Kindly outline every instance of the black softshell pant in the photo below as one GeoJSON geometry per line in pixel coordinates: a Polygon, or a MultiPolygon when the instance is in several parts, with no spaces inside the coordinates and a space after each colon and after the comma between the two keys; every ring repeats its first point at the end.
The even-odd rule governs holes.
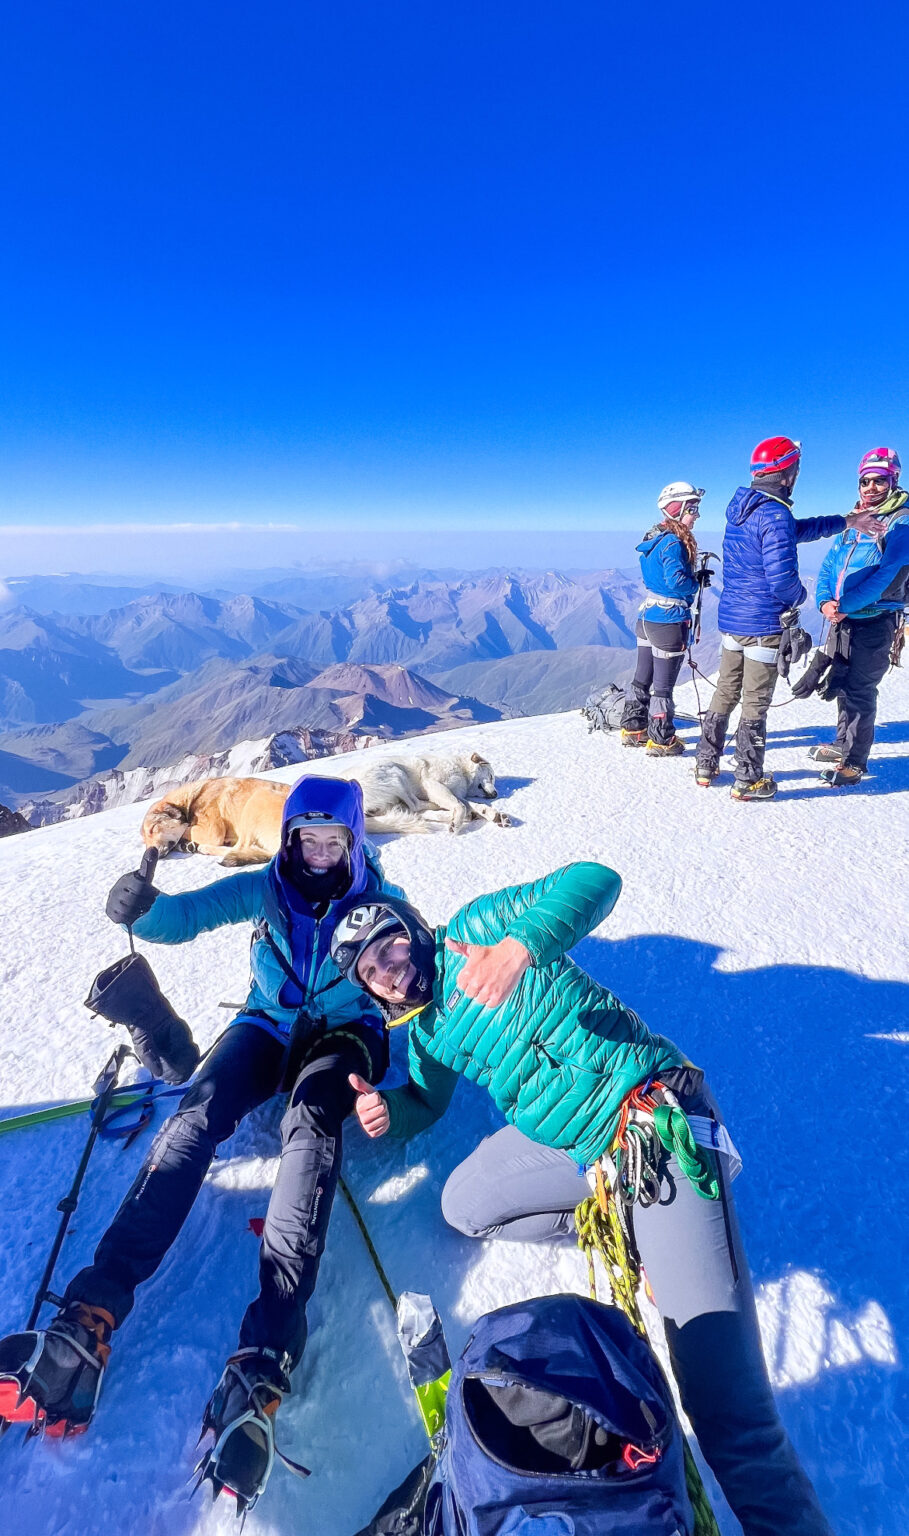
{"type": "Polygon", "coordinates": [[[690,627],[689,622],[662,624],[639,619],[636,624],[637,652],[636,670],[622,717],[622,728],[631,731],[648,730],[649,740],[661,745],[668,745],[675,736],[673,691],[686,653],[690,627]]]}
{"type": "MultiPolygon", "coordinates": [[[[259,1294],[246,1310],[239,1336],[240,1347],[268,1348],[290,1355],[291,1369],[302,1353],[306,1337],[305,1308],[315,1286],[341,1163],[343,1121],[352,1109],[355,1096],[347,1077],[355,1072],[380,1082],[387,1063],[386,1044],[377,1031],[356,1024],[324,1033],[305,1053],[281,1123],[282,1152],[266,1218],[260,1252],[259,1294]]],[[[119,1327],[133,1306],[135,1287],[152,1276],[173,1243],[196,1198],[218,1145],[231,1136],[246,1115],[281,1089],[288,1049],[262,1027],[246,1022],[231,1026],[204,1064],[173,1116],[161,1128],[135,1181],[98,1246],[92,1264],[78,1273],[67,1288],[65,1300],[80,1300],[109,1309],[119,1327]]]]}
{"type": "Polygon", "coordinates": [[[897,612],[886,612],[873,618],[863,620],[849,619],[842,621],[839,627],[848,629],[848,648],[847,667],[841,691],[838,695],[837,743],[842,747],[843,763],[866,769],[874,736],[878,691],[878,686],[887,671],[892,643],[901,618],[897,612]]]}

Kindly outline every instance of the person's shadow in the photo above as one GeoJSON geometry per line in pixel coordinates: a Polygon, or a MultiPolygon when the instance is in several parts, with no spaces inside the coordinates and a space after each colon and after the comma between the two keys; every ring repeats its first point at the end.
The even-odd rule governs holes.
{"type": "Polygon", "coordinates": [[[667,1035],[706,1074],[746,1166],[735,1190],[756,1281],[776,1279],[789,1265],[821,1270],[835,1278],[838,1294],[859,1304],[873,1293],[893,1317],[899,1312],[909,1325],[904,1278],[907,1189],[909,1185],[909,1140],[906,1136],[902,1072],[908,1065],[909,984],[872,980],[849,971],[807,964],[732,971],[717,967],[722,951],[713,945],[667,935],[645,935],[617,942],[587,937],[572,951],[575,960],[638,1012],[652,1030],[667,1035]]]}

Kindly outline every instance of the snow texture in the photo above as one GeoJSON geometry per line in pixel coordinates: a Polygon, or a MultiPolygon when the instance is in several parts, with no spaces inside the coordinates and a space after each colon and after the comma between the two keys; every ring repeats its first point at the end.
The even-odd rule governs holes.
{"type": "MultiPolygon", "coordinates": [[[[805,749],[830,733],[832,706],[796,702],[770,714],[769,762],[782,786],[774,804],[735,804],[728,797],[729,773],[709,792],[693,786],[690,758],[656,762],[588,729],[579,714],[527,719],[445,733],[444,751],[463,745],[490,757],[515,826],[384,840],[385,867],[432,920],[443,919],[475,892],[539,875],[575,857],[602,859],[623,874],[624,892],[609,922],[578,946],[575,957],[706,1069],[746,1164],[735,1189],[759,1296],[766,1351],[785,1421],[840,1536],[876,1536],[909,1529],[906,1441],[906,1245],[909,1162],[900,1072],[906,1063],[909,968],[902,923],[909,786],[909,673],[886,679],[872,775],[856,790],[823,789],[805,749]]],[[[215,1164],[181,1236],[117,1337],[97,1417],[88,1435],[64,1443],[28,1443],[15,1427],[0,1444],[4,1504],[21,1536],[167,1536],[236,1531],[232,1504],[188,1495],[201,1414],[255,1285],[257,1244],[249,1219],[263,1216],[276,1164],[279,1105],[275,1100],[243,1124],[215,1164]]],[[[81,1006],[93,974],[126,948],[102,910],[114,877],[138,862],[139,808],[127,807],[6,841],[0,846],[2,1115],[86,1094],[115,1038],[81,1006]]],[[[387,1302],[350,1213],[339,1196],[314,1306],[312,1339],[279,1418],[279,1444],[314,1470],[303,1484],[278,1466],[246,1530],[278,1536],[352,1536],[425,1448],[387,1302]]],[[[394,1287],[432,1292],[455,1354],[479,1313],[527,1295],[586,1287],[584,1263],[573,1248],[472,1242],[445,1228],[438,1202],[445,1176],[500,1120],[485,1094],[462,1081],[447,1117],[406,1148],[347,1132],[344,1167],[394,1287]]],[[[0,1334],[23,1325],[87,1129],[86,1117],[0,1137],[0,1334]]],[[[248,932],[237,927],[204,935],[187,948],[146,947],[166,993],[207,1047],[246,995],[248,932]]],[[[148,1132],[131,1148],[99,1143],[57,1272],[57,1289],[88,1256],[148,1147],[148,1132]]],[[[173,857],[160,868],[157,883],[170,892],[227,876],[212,859],[173,857]]],[[[427,752],[426,738],[371,750],[381,756],[427,752]]],[[[393,1058],[400,1075],[405,1040],[398,1031],[393,1058]]],[[[331,774],[338,759],[307,766],[331,774]]],[[[739,1528],[721,1511],[724,1534],[739,1528]]]]}

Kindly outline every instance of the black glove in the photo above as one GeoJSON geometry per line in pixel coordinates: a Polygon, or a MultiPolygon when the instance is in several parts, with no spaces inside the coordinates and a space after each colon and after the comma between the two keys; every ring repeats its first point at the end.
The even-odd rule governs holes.
{"type": "Polygon", "coordinates": [[[130,927],[142,916],[149,911],[160,893],[151,883],[157,859],[157,852],[149,849],[143,857],[139,870],[131,872],[119,878],[109,892],[106,905],[106,914],[112,922],[130,927]]]}
{"type": "Polygon", "coordinates": [[[713,570],[705,567],[698,570],[695,574],[697,582],[701,588],[708,588],[711,584],[713,576],[717,573],[713,570]]]}
{"type": "Polygon", "coordinates": [[[84,1006],[112,1022],[125,1025],[129,1032],[135,1054],[151,1075],[176,1085],[188,1080],[199,1063],[200,1054],[188,1026],[176,1013],[161,993],[151,968],[143,956],[131,955],[108,967],[95,978],[84,1006]]]}
{"type": "Polygon", "coordinates": [[[782,632],[777,661],[777,672],[782,678],[788,679],[790,667],[805,657],[811,648],[812,642],[810,634],[799,626],[799,611],[795,608],[787,610],[781,617],[782,632]]]}
{"type": "Polygon", "coordinates": [[[818,688],[825,675],[829,670],[831,663],[830,659],[823,650],[817,649],[814,654],[807,669],[802,675],[792,686],[792,694],[794,698],[804,699],[810,697],[818,688]]]}

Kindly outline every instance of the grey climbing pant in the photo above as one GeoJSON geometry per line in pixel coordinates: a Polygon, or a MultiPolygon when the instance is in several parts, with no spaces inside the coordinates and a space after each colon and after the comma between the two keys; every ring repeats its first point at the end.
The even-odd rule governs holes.
{"type": "MultiPolygon", "coordinates": [[[[662,1318],[681,1399],[704,1454],[746,1536],[832,1536],[832,1531],[778,1415],[763,1356],[753,1291],[723,1157],[718,1158],[722,1198],[713,1202],[698,1195],[671,1155],[664,1152],[660,1164],[663,1197],[658,1205],[634,1208],[634,1235],[640,1257],[662,1318]]],[[[470,1236],[542,1241],[574,1232],[573,1207],[590,1192],[587,1183],[567,1153],[538,1145],[510,1125],[486,1139],[452,1173],[442,1193],[442,1211],[450,1225],[470,1236]]],[[[688,1095],[677,1094],[685,1109],[719,1118],[713,1099],[704,1087],[688,1095]]]]}

